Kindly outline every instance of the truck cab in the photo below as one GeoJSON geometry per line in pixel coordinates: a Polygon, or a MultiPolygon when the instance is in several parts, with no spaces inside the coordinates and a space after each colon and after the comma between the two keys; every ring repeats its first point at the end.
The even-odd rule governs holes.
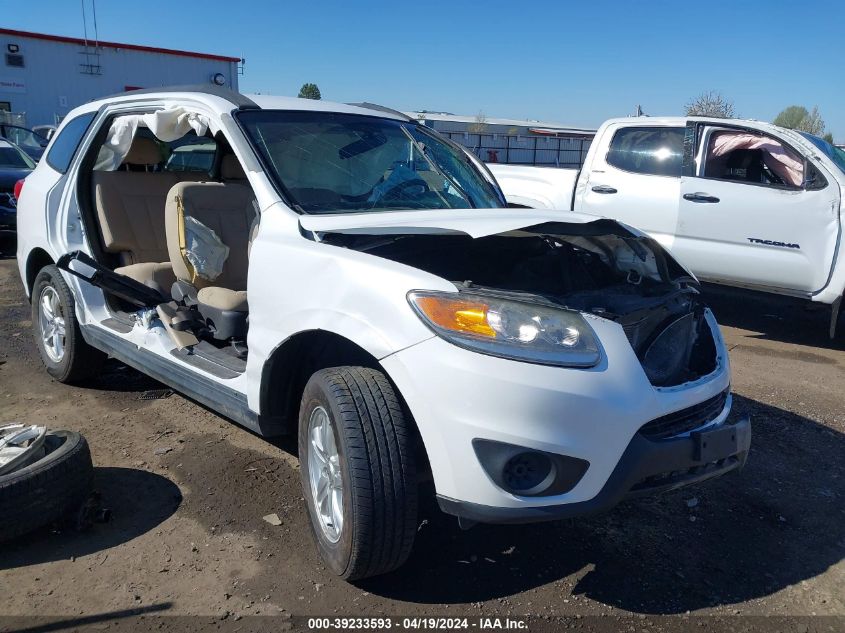
{"type": "Polygon", "coordinates": [[[702,280],[800,297],[835,305],[845,286],[845,267],[837,266],[841,227],[842,185],[845,180],[845,152],[816,137],[757,121],[698,117],[637,118],[609,119],[598,131],[580,173],[553,174],[563,170],[491,166],[509,201],[530,207],[565,208],[618,220],[645,231],[668,249],[702,280]],[[564,183],[574,181],[574,187],[567,189],[564,183]]]}

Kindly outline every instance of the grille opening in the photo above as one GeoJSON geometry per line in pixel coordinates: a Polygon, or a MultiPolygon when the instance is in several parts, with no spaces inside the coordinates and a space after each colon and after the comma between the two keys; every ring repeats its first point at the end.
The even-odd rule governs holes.
{"type": "Polygon", "coordinates": [[[640,433],[651,440],[660,440],[669,438],[689,432],[701,427],[716,419],[724,410],[730,390],[726,390],[711,398],[691,407],[665,415],[646,424],[640,429],[640,433]]]}

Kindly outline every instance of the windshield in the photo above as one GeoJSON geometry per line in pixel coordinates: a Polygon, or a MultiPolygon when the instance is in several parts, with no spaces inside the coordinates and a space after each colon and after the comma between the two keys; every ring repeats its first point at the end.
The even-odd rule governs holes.
{"type": "Polygon", "coordinates": [[[11,168],[30,169],[34,169],[35,163],[23,152],[17,148],[9,145],[0,146],[0,167],[11,168]]]}
{"type": "Polygon", "coordinates": [[[276,183],[296,210],[309,214],[429,209],[496,208],[506,206],[497,188],[481,174],[462,151],[415,123],[358,115],[337,113],[263,110],[240,112],[238,118],[276,183]]]}
{"type": "Polygon", "coordinates": [[[25,128],[14,126],[6,126],[5,135],[7,139],[22,147],[27,147],[35,149],[43,148],[47,143],[46,139],[25,128]]]}
{"type": "Polygon", "coordinates": [[[840,170],[845,174],[845,151],[839,148],[834,146],[823,139],[808,133],[798,132],[835,163],[840,170]]]}

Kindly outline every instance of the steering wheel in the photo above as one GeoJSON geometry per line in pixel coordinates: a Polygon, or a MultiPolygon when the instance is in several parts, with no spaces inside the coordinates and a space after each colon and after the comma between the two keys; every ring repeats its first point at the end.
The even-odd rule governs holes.
{"type": "Polygon", "coordinates": [[[388,200],[402,197],[406,192],[415,197],[421,195],[430,191],[430,187],[426,181],[420,178],[413,179],[401,182],[387,190],[382,196],[382,199],[388,200]],[[411,191],[414,189],[418,189],[418,191],[411,191]]]}

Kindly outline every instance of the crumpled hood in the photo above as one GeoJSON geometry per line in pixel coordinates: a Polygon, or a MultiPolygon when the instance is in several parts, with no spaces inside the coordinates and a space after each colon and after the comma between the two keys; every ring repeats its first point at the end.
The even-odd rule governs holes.
{"type": "Polygon", "coordinates": [[[388,212],[346,213],[327,215],[300,215],[300,225],[304,230],[315,233],[378,234],[384,235],[397,234],[438,234],[461,233],[477,238],[503,233],[548,222],[560,222],[578,224],[593,222],[599,219],[595,216],[567,211],[523,209],[489,209],[398,211],[388,212]]]}

